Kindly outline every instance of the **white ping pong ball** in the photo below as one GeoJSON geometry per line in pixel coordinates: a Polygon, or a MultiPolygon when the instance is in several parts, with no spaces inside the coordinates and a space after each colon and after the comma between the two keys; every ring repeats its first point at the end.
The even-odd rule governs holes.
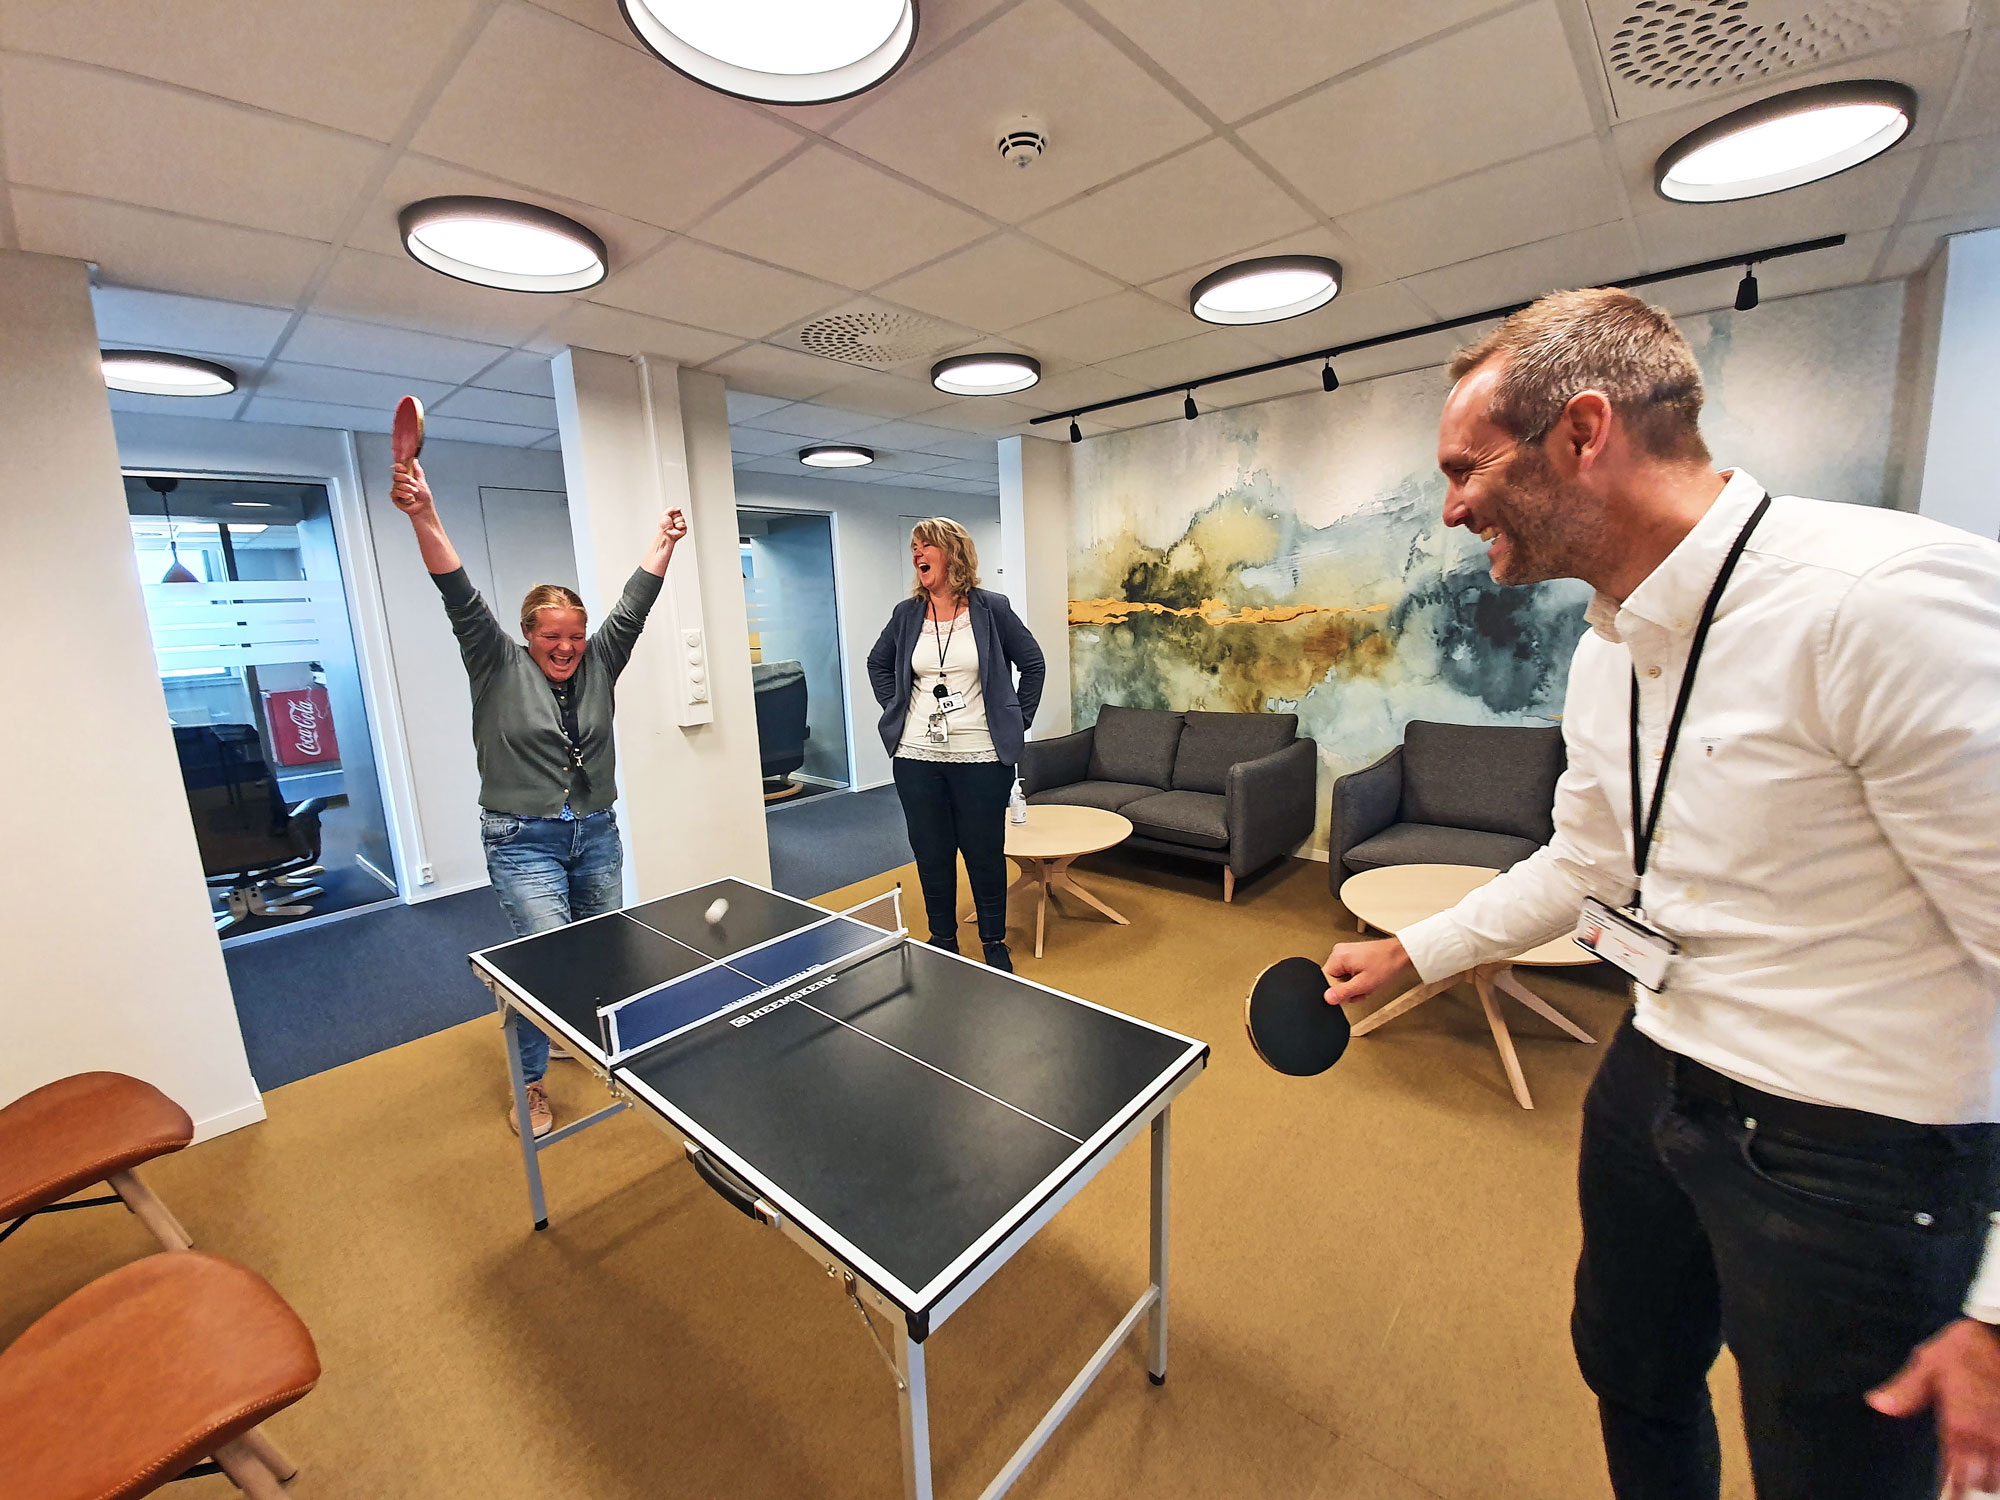
{"type": "Polygon", "coordinates": [[[728,911],[728,902],[724,899],[718,898],[709,905],[705,912],[705,919],[708,924],[715,925],[720,923],[728,911]]]}

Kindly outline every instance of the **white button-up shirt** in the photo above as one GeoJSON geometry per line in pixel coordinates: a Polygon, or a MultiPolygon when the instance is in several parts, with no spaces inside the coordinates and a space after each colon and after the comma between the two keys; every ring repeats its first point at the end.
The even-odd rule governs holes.
{"type": "MultiPolygon", "coordinates": [[[[2000,545],[1912,514],[1778,496],[1752,535],[1718,608],[1700,660],[1640,895],[1646,919],[1681,943],[1660,994],[1637,990],[1635,1025],[1662,1046],[1771,1093],[1925,1123],[2000,1121],[2000,545]]],[[[1556,790],[1553,843],[1443,913],[1402,931],[1403,944],[1425,981],[1515,954],[1572,930],[1585,894],[1622,906],[1634,895],[1628,711],[1637,672],[1643,805],[1647,804],[1697,621],[1727,552],[1764,491],[1737,470],[1707,514],[1624,602],[1596,596],[1570,670],[1563,726],[1569,765],[1556,790]]]]}

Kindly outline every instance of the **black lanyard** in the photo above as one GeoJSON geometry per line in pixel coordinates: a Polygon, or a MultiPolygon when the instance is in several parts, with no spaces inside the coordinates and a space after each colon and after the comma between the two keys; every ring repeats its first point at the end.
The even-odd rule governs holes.
{"type": "MultiPolygon", "coordinates": [[[[1629,757],[1634,844],[1635,880],[1642,884],[1654,833],[1661,813],[1667,778],[1708,631],[1728,581],[1755,528],[1770,506],[1770,497],[1766,491],[1737,536],[1706,599],[1692,642],[1665,740],[1648,811],[1642,824],[1639,736],[1638,677],[1634,666],[1631,683],[1629,757]]],[[[1639,893],[1636,886],[1632,906],[1639,907],[1639,893]]]]}
{"type": "Polygon", "coordinates": [[[558,710],[558,726],[563,736],[571,765],[576,769],[581,769],[584,763],[581,745],[581,733],[577,715],[573,678],[559,684],[551,684],[558,710]]]}
{"type": "MultiPolygon", "coordinates": [[[[945,680],[946,658],[951,641],[955,633],[957,614],[955,613],[950,623],[947,633],[939,645],[939,668],[940,680],[933,690],[935,696],[941,699],[947,695],[948,690],[945,680]]],[[[933,638],[937,639],[935,629],[934,603],[931,607],[932,612],[933,638]]]]}

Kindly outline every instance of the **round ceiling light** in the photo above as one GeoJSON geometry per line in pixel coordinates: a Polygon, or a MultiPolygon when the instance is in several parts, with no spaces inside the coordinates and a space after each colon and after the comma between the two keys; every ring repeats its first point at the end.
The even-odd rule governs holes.
{"type": "Polygon", "coordinates": [[[1256,258],[1229,265],[1199,280],[1190,293],[1190,309],[1196,317],[1212,323],[1240,325],[1274,322],[1302,315],[1330,303],[1339,293],[1343,271],[1339,263],[1329,258],[1309,255],[1285,255],[1256,258]]]}
{"type": "Polygon", "coordinates": [[[173,397],[207,397],[227,394],[237,389],[236,372],[221,364],[189,356],[141,350],[107,349],[100,351],[104,379],[109,389],[136,394],[173,397]]]}
{"type": "Polygon", "coordinates": [[[1030,388],[1040,381],[1041,365],[1032,357],[1015,353],[995,352],[961,355],[941,360],[931,368],[931,381],[935,388],[948,394],[964,396],[989,396],[1013,393],[1030,388]]]}
{"type": "Polygon", "coordinates": [[[906,61],[919,27],[917,0],[734,0],[727,5],[708,0],[619,0],[628,24],[644,45],[669,66],[698,83],[734,96],[774,104],[824,103],[857,95],[883,81],[906,61]]]}
{"type": "Polygon", "coordinates": [[[798,451],[798,461],[803,465],[822,468],[850,468],[868,465],[874,461],[874,452],[869,448],[845,444],[812,446],[798,451]]]}
{"type": "Polygon", "coordinates": [[[1657,161],[1655,188],[1666,199],[1687,202],[1715,202],[1763,196],[1823,179],[1875,157],[1901,141],[1914,125],[1917,94],[1905,85],[1880,79],[1820,84],[1766,99],[1721,117],[1679,139],[1657,161]]]}
{"type": "Polygon", "coordinates": [[[599,283],[607,272],[605,243],[588,228],[564,216],[537,206],[491,197],[453,195],[427,199],[408,205],[399,215],[400,234],[408,254],[426,266],[457,279],[503,290],[544,293],[576,291],[599,283]]]}

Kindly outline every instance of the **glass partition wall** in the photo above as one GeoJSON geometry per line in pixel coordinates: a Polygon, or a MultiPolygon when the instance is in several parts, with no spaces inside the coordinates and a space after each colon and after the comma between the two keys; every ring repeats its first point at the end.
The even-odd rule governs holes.
{"type": "Polygon", "coordinates": [[[395,871],[345,598],[327,491],[324,485],[128,473],[125,484],[134,545],[163,691],[219,933],[232,942],[396,899],[395,871]]]}

